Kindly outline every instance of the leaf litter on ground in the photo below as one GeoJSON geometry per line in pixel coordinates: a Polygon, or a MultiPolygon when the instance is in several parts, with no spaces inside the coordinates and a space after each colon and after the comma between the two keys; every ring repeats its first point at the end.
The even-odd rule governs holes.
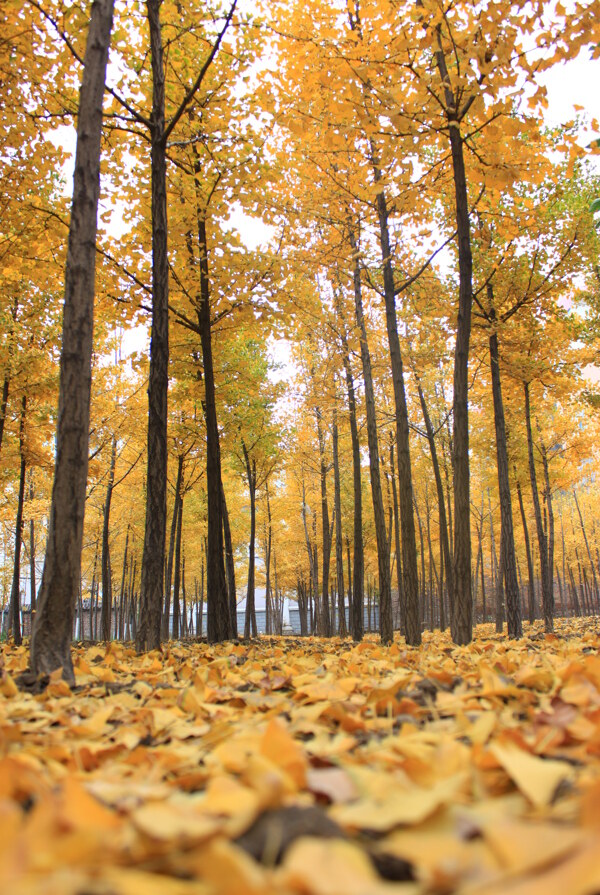
{"type": "Polygon", "coordinates": [[[15,681],[27,665],[27,648],[5,647],[0,658],[0,891],[18,895],[256,895],[452,895],[592,895],[600,890],[600,634],[593,619],[558,622],[555,636],[529,626],[523,641],[510,641],[481,625],[469,647],[454,647],[447,634],[425,633],[421,649],[408,648],[402,639],[385,648],[372,636],[358,644],[339,640],[272,638],[222,644],[172,643],[161,651],[138,657],[130,644],[74,646],[76,686],[72,691],[56,673],[41,693],[20,692],[15,681]]]}

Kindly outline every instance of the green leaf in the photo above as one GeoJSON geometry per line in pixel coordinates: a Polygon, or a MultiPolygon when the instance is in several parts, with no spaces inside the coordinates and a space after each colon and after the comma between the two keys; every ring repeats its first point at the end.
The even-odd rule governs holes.
{"type": "Polygon", "coordinates": [[[592,202],[590,206],[590,209],[593,214],[600,212],[600,198],[595,198],[592,202]]]}

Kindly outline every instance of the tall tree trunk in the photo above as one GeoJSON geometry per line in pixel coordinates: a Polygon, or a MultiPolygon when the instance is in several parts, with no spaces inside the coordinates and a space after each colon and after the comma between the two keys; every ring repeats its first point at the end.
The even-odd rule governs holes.
{"type": "Polygon", "coordinates": [[[322,538],[322,595],[319,632],[321,636],[329,637],[332,633],[332,621],[330,617],[329,596],[329,574],[331,551],[331,544],[327,484],[327,465],[325,455],[325,445],[321,412],[320,408],[316,407],[315,412],[319,447],[320,469],[321,503],[322,538]]]}
{"type": "Polygon", "coordinates": [[[578,514],[580,525],[591,569],[596,603],[600,605],[600,598],[595,567],[590,548],[581,510],[576,491],[573,491],[573,493],[575,504],[578,514]]]}
{"type": "Polygon", "coordinates": [[[275,581],[275,600],[273,600],[271,592],[271,581],[270,583],[272,540],[272,525],[268,479],[265,484],[267,513],[267,522],[265,528],[265,580],[266,622],[266,634],[272,634],[274,630],[274,626],[273,622],[275,613],[275,605],[277,598],[277,585],[275,581]]]}
{"type": "Polygon", "coordinates": [[[257,636],[257,630],[255,608],[255,554],[256,532],[256,462],[249,455],[245,443],[242,441],[250,498],[250,529],[249,552],[248,578],[245,616],[244,635],[245,639],[257,636]]]}
{"type": "Polygon", "coordinates": [[[111,444],[111,453],[103,515],[101,565],[102,575],[102,605],[101,628],[101,640],[108,642],[111,636],[111,612],[112,592],[109,561],[109,544],[110,516],[116,458],[116,439],[114,435],[111,444]]]}
{"type": "Polygon", "coordinates": [[[175,547],[175,540],[179,514],[179,505],[181,500],[183,472],[185,456],[183,453],[178,456],[178,461],[174,500],[172,520],[171,524],[167,562],[164,602],[161,631],[162,640],[168,640],[170,636],[171,591],[173,576],[173,567],[175,547]]]}
{"type": "MultiPolygon", "coordinates": [[[[547,530],[548,566],[548,576],[551,598],[551,602],[554,612],[554,559],[555,537],[555,528],[552,495],[549,474],[549,468],[547,452],[545,446],[540,437],[540,451],[542,459],[542,466],[544,474],[544,495],[548,521],[547,530]]],[[[590,556],[593,571],[593,563],[590,556]]]]}
{"type": "MultiPolygon", "coordinates": [[[[356,408],[356,398],[344,316],[341,302],[338,302],[338,308],[341,324],[342,354],[346,384],[352,451],[354,512],[353,521],[353,576],[348,567],[349,585],[352,581],[352,590],[349,599],[349,625],[352,638],[356,641],[362,640],[363,634],[364,572],[364,561],[362,505],[361,463],[356,408]]],[[[360,270],[355,263],[354,270],[354,289],[360,289],[360,270]]]]}
{"type": "Polygon", "coordinates": [[[6,371],[3,382],[2,393],[0,397],[0,448],[1,450],[8,403],[10,380],[8,372],[6,371]]]}
{"type": "MultiPolygon", "coordinates": [[[[207,638],[209,642],[218,642],[228,639],[232,630],[229,600],[224,564],[221,483],[222,479],[219,434],[217,419],[210,308],[210,287],[206,223],[199,206],[197,219],[200,278],[200,293],[197,310],[197,314],[201,337],[205,393],[205,409],[207,448],[207,464],[206,468],[208,549],[207,564],[207,638]]],[[[200,176],[200,162],[196,161],[196,178],[200,176]]]]}
{"type": "Polygon", "coordinates": [[[550,633],[554,630],[552,592],[549,579],[547,538],[544,530],[541,511],[534,458],[529,388],[529,383],[524,382],[525,415],[527,434],[529,469],[533,504],[536,524],[541,570],[542,596],[542,608],[546,633],[550,633]]]}
{"type": "Polygon", "coordinates": [[[380,612],[379,619],[382,643],[391,643],[393,639],[393,625],[391,599],[391,589],[388,546],[385,515],[381,485],[376,409],[371,360],[363,309],[358,248],[354,234],[350,233],[350,241],[354,257],[354,289],[356,321],[359,333],[365,397],[370,476],[377,548],[380,599],[380,612]]]}
{"type": "Polygon", "coordinates": [[[119,620],[119,638],[124,639],[125,606],[127,601],[126,576],[128,565],[128,551],[130,528],[129,523],[126,532],[126,538],[123,559],[121,584],[120,593],[119,620]]]}
{"type": "Polygon", "coordinates": [[[81,556],[88,461],[90,395],[98,197],[100,181],[100,150],[102,123],[102,103],[113,14],[114,0],[96,0],[92,7],[79,103],[74,183],[65,278],[65,300],[63,316],[63,339],[61,352],[58,419],[55,470],[44,568],[31,644],[30,664],[34,675],[46,674],[60,668],[68,683],[75,683],[70,648],[72,638],[74,610],[81,579],[81,556]]]}
{"type": "Polygon", "coordinates": [[[454,586],[453,565],[450,544],[444,492],[433,427],[419,377],[415,374],[422,414],[425,426],[434,475],[437,496],[441,547],[444,558],[444,565],[446,576],[446,584],[451,617],[453,617],[454,607],[454,586]]]}
{"type": "Polygon", "coordinates": [[[464,156],[464,146],[460,128],[460,114],[459,103],[452,88],[441,39],[441,26],[438,26],[438,49],[435,55],[445,97],[445,109],[452,160],[455,200],[459,271],[459,302],[455,349],[453,403],[454,532],[454,575],[455,601],[451,627],[453,640],[459,644],[468,644],[472,638],[471,549],[470,508],[469,434],[468,421],[468,366],[471,326],[472,292],[472,258],[469,207],[464,156]]]}
{"type": "Polygon", "coordinates": [[[237,626],[237,600],[235,574],[235,564],[232,539],[229,516],[225,492],[221,481],[221,491],[224,545],[225,553],[225,566],[227,581],[227,585],[229,608],[229,620],[230,628],[228,637],[233,640],[238,637],[237,626]]]}
{"type": "MultiPolygon", "coordinates": [[[[535,620],[535,586],[533,560],[531,551],[530,540],[522,493],[518,478],[516,482],[517,493],[523,529],[528,571],[528,619],[530,624],[533,624],[535,620]]],[[[516,469],[515,471],[515,479],[516,477],[516,469]]]]}
{"type": "Polygon", "coordinates": [[[342,525],[341,520],[341,489],[339,459],[339,439],[337,419],[337,410],[334,406],[333,415],[333,452],[334,474],[334,502],[335,524],[336,566],[336,575],[338,602],[338,627],[337,632],[340,637],[346,637],[347,633],[345,613],[345,597],[343,563],[342,525]]]}
{"type": "Polygon", "coordinates": [[[402,571],[400,544],[399,509],[398,501],[394,457],[394,440],[392,436],[390,443],[390,464],[392,484],[392,490],[396,563],[398,598],[399,611],[400,615],[399,623],[400,631],[404,637],[406,630],[406,605],[403,592],[402,571]]]}
{"type": "Polygon", "coordinates": [[[488,297],[491,308],[490,318],[492,327],[489,338],[489,346],[496,443],[497,468],[501,517],[501,566],[503,570],[508,634],[509,638],[521,638],[522,631],[520,600],[516,568],[511,493],[510,489],[506,430],[499,364],[499,350],[497,333],[495,327],[496,317],[493,305],[493,292],[491,282],[488,286],[488,297]]]}
{"type": "Polygon", "coordinates": [[[15,527],[14,560],[10,604],[11,627],[14,643],[19,647],[22,643],[22,635],[20,613],[20,581],[21,555],[23,528],[23,512],[26,477],[25,434],[25,422],[27,407],[27,396],[23,395],[21,403],[21,410],[19,428],[20,471],[17,509],[15,527]]]}
{"type": "Polygon", "coordinates": [[[174,640],[180,640],[180,618],[181,620],[180,601],[181,559],[182,527],[183,507],[183,495],[179,502],[179,508],[178,512],[174,566],[174,581],[173,604],[173,627],[172,636],[174,640]]]}
{"type": "Polygon", "coordinates": [[[148,396],[149,403],[146,520],[141,575],[141,614],[137,637],[137,651],[158,649],[160,645],[163,602],[165,543],[166,537],[167,425],[168,363],[169,356],[168,307],[169,288],[166,165],[165,101],[165,79],[160,12],[161,0],[147,0],[147,6],[150,37],[153,95],[150,125],[151,147],[152,217],[152,318],[148,396]]]}
{"type": "MultiPolygon", "coordinates": [[[[30,598],[31,624],[33,627],[34,614],[36,610],[36,596],[37,592],[36,581],[36,555],[35,532],[35,523],[32,515],[30,519],[29,536],[30,581],[30,598]]],[[[32,503],[34,499],[34,485],[32,472],[30,469],[30,479],[29,498],[32,503]]]]}

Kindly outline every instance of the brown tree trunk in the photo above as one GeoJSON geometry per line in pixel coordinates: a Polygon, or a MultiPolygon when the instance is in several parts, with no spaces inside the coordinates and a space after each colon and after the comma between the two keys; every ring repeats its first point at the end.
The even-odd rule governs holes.
{"type": "MultiPolygon", "coordinates": [[[[342,324],[341,329],[342,355],[346,384],[352,451],[354,512],[353,523],[353,574],[350,573],[349,554],[349,545],[347,546],[348,554],[348,566],[349,588],[352,588],[349,594],[349,625],[352,638],[357,642],[363,639],[364,568],[361,467],[359,438],[356,411],[356,399],[345,322],[340,302],[338,312],[342,324]]],[[[355,265],[354,272],[355,290],[360,287],[360,272],[355,265]]]]}
{"type": "Polygon", "coordinates": [[[178,463],[174,499],[173,512],[170,532],[169,545],[169,549],[167,557],[167,563],[164,600],[161,630],[161,636],[163,640],[169,640],[170,634],[171,591],[173,576],[173,567],[175,548],[175,542],[177,527],[179,516],[179,506],[181,499],[184,462],[184,455],[183,453],[178,456],[178,463]]]}
{"type": "Polygon", "coordinates": [[[9,392],[10,380],[7,372],[3,381],[2,394],[0,398],[0,450],[2,446],[3,435],[5,424],[7,409],[9,392]]]}
{"type": "Polygon", "coordinates": [[[350,234],[350,241],[354,256],[354,289],[356,322],[359,330],[359,334],[365,396],[370,477],[377,547],[380,602],[379,623],[382,643],[391,643],[393,639],[393,627],[388,543],[381,482],[376,412],[371,360],[363,309],[358,249],[354,235],[350,234]]]}
{"type": "Polygon", "coordinates": [[[179,502],[175,550],[174,569],[173,615],[173,627],[172,636],[174,640],[180,640],[180,621],[181,617],[180,596],[181,566],[182,523],[183,511],[183,495],[179,502]]]}
{"type": "Polygon", "coordinates": [[[116,456],[116,437],[113,436],[111,447],[111,454],[103,516],[101,564],[102,576],[102,604],[101,627],[101,639],[107,642],[111,637],[111,614],[112,592],[109,562],[109,546],[110,514],[114,479],[116,456]]]}
{"type": "Polygon", "coordinates": [[[44,568],[31,644],[30,664],[34,675],[46,674],[60,667],[68,683],[75,683],[70,648],[72,637],[74,609],[81,581],[81,555],[88,461],[89,421],[97,217],[100,176],[100,142],[102,126],[102,104],[113,14],[114,0],[97,0],[92,6],[79,104],[74,183],[65,280],[65,301],[63,317],[63,340],[61,352],[58,421],[55,470],[44,568]]]}
{"type": "Polygon", "coordinates": [[[337,632],[339,636],[345,638],[347,634],[345,611],[345,597],[343,563],[343,552],[341,510],[341,489],[339,459],[339,438],[337,420],[337,411],[334,407],[333,416],[333,452],[334,474],[334,501],[335,523],[336,567],[336,573],[338,604],[338,621],[337,632]]]}
{"type": "Polygon", "coordinates": [[[528,453],[530,478],[540,558],[542,591],[542,608],[546,633],[550,633],[554,630],[552,591],[549,579],[547,538],[543,526],[535,466],[533,446],[529,389],[529,383],[525,382],[524,386],[525,408],[525,416],[527,433],[528,453]]]}
{"type": "Polygon", "coordinates": [[[591,569],[596,603],[600,605],[600,597],[595,567],[591,552],[580,506],[577,497],[577,493],[573,491],[574,500],[578,514],[581,529],[591,569]]]}
{"type": "Polygon", "coordinates": [[[149,406],[147,441],[148,446],[146,514],[141,576],[141,612],[136,644],[138,651],[158,649],[160,645],[163,603],[166,527],[167,439],[167,395],[168,391],[169,323],[168,307],[169,287],[166,171],[165,84],[163,48],[160,15],[161,0],[147,0],[147,6],[150,35],[153,94],[150,125],[151,147],[152,215],[152,318],[148,396],[149,406]]]}
{"type": "Polygon", "coordinates": [[[22,398],[19,429],[20,470],[17,510],[15,528],[14,560],[10,604],[10,614],[11,618],[10,627],[15,645],[20,646],[22,642],[22,635],[20,613],[21,606],[20,601],[20,582],[21,554],[23,530],[23,515],[26,474],[26,462],[24,437],[27,400],[25,394],[22,398]]]}
{"type": "MultiPolygon", "coordinates": [[[[36,610],[36,595],[37,591],[36,584],[36,556],[35,533],[35,525],[33,517],[30,518],[29,539],[30,578],[30,598],[31,624],[33,627],[34,614],[36,610]]],[[[30,480],[29,498],[32,502],[34,498],[34,488],[33,477],[30,470],[30,480]]]]}
{"type": "Polygon", "coordinates": [[[415,373],[417,382],[420,403],[427,436],[436,487],[438,507],[441,548],[443,553],[446,582],[451,618],[454,610],[454,586],[453,567],[449,537],[449,531],[446,513],[446,506],[434,432],[421,384],[418,376],[415,373]]]}
{"type": "Polygon", "coordinates": [[[399,613],[399,627],[402,635],[404,636],[406,631],[406,605],[403,592],[402,571],[402,567],[400,547],[400,537],[399,510],[396,481],[394,454],[394,440],[392,436],[390,443],[390,464],[392,484],[393,513],[394,517],[394,527],[397,581],[399,613]]]}
{"type": "Polygon", "coordinates": [[[453,640],[459,644],[468,644],[472,638],[471,550],[468,403],[468,366],[471,326],[472,292],[472,260],[469,207],[462,135],[460,129],[460,114],[459,103],[452,89],[439,29],[436,61],[443,87],[454,180],[459,270],[459,302],[455,349],[453,403],[454,531],[454,575],[455,601],[451,627],[453,640]]]}
{"type": "Polygon", "coordinates": [[[322,538],[322,594],[319,630],[319,635],[329,637],[332,633],[332,621],[330,616],[329,597],[329,574],[331,551],[331,543],[327,486],[327,465],[325,457],[325,445],[320,408],[316,407],[315,411],[319,449],[320,468],[321,504],[322,538]]]}
{"type": "Polygon", "coordinates": [[[244,442],[242,442],[250,499],[250,530],[248,576],[244,631],[244,638],[248,639],[251,635],[256,638],[257,630],[255,608],[255,554],[256,532],[256,461],[250,458],[244,442]]]}
{"type": "MultiPolygon", "coordinates": [[[[501,566],[503,570],[508,634],[509,638],[520,638],[522,634],[520,599],[516,569],[511,492],[510,488],[506,431],[499,364],[499,350],[497,332],[493,327],[489,337],[489,346],[496,443],[497,467],[501,516],[501,566]]],[[[495,324],[495,312],[492,304],[493,298],[492,286],[488,283],[488,297],[490,301],[492,328],[495,324]]]]}
{"type": "MultiPolygon", "coordinates": [[[[528,619],[530,624],[533,624],[535,620],[535,590],[534,571],[527,520],[524,505],[520,484],[517,478],[516,485],[524,536],[526,552],[526,556],[528,571],[528,619]]],[[[515,471],[515,479],[516,477],[516,469],[515,471]]]]}
{"type": "MultiPolygon", "coordinates": [[[[232,629],[229,600],[224,561],[221,485],[222,480],[219,435],[217,419],[210,308],[210,287],[206,222],[198,207],[198,238],[200,281],[200,293],[197,310],[201,339],[205,393],[205,409],[207,448],[206,474],[207,490],[207,542],[208,546],[206,579],[207,603],[207,638],[209,642],[219,642],[227,639],[232,629]]],[[[200,175],[199,161],[196,176],[200,175]]]]}
{"type": "Polygon", "coordinates": [[[223,483],[221,481],[221,491],[224,545],[225,555],[225,566],[227,582],[227,587],[229,607],[229,638],[234,639],[238,637],[237,626],[237,600],[235,576],[235,565],[232,539],[228,509],[223,483]]]}

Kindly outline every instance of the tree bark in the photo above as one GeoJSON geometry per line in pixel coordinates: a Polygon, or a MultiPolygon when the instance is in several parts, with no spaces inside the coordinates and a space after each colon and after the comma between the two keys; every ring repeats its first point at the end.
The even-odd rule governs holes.
{"type": "Polygon", "coordinates": [[[336,567],[336,574],[338,605],[338,623],[337,632],[339,636],[345,638],[347,634],[345,611],[345,597],[343,563],[343,552],[341,510],[341,489],[339,459],[339,439],[336,408],[333,410],[333,452],[334,474],[334,501],[335,523],[336,567]]]}
{"type": "Polygon", "coordinates": [[[453,567],[446,510],[445,498],[433,427],[419,378],[415,373],[416,377],[419,397],[433,469],[437,495],[441,546],[444,559],[444,567],[446,575],[446,583],[451,619],[454,611],[454,584],[453,567]]]}
{"type": "MultiPolygon", "coordinates": [[[[350,632],[353,640],[360,641],[363,637],[364,570],[363,526],[362,521],[362,493],[360,447],[356,410],[356,399],[345,322],[341,302],[339,302],[338,308],[341,324],[342,355],[346,384],[352,453],[354,513],[353,520],[353,537],[354,541],[353,558],[353,573],[351,577],[349,567],[349,585],[352,580],[352,587],[349,611],[350,632]]],[[[360,287],[360,271],[354,266],[354,280],[355,290],[360,287]]]]}
{"type": "Polygon", "coordinates": [[[379,618],[381,639],[383,643],[391,643],[393,639],[393,627],[388,543],[381,482],[376,412],[371,360],[363,309],[358,248],[353,232],[350,236],[351,247],[354,255],[354,289],[356,321],[359,333],[364,385],[367,422],[367,434],[371,490],[376,534],[380,601],[380,613],[379,618]]]}
{"type": "MultiPolygon", "coordinates": [[[[413,492],[409,437],[409,429],[402,359],[397,325],[394,274],[392,265],[387,202],[384,189],[382,184],[376,198],[383,272],[386,324],[390,355],[395,407],[400,516],[402,541],[403,590],[406,602],[406,642],[411,645],[419,645],[421,641],[421,630],[419,606],[416,540],[413,510],[413,492]]],[[[381,182],[381,171],[374,163],[374,178],[376,183],[381,182]]],[[[391,617],[391,600],[389,611],[391,617]]]]}
{"type": "Polygon", "coordinates": [[[109,545],[110,515],[116,459],[116,439],[114,435],[111,444],[111,453],[103,515],[102,545],[101,560],[102,594],[101,633],[101,639],[107,643],[111,637],[111,615],[112,593],[109,559],[109,545]]]}
{"type": "Polygon", "coordinates": [[[390,464],[392,484],[392,490],[396,563],[397,584],[398,592],[398,602],[400,615],[399,626],[401,633],[404,637],[406,630],[406,605],[403,593],[402,570],[400,543],[399,509],[397,492],[394,457],[394,441],[392,437],[390,444],[390,464]]]}
{"type": "Polygon", "coordinates": [[[17,508],[15,528],[14,561],[10,603],[11,627],[14,643],[19,647],[22,643],[22,635],[20,615],[20,582],[21,554],[23,535],[23,514],[26,477],[25,432],[25,422],[27,407],[27,396],[22,396],[19,430],[20,472],[17,508]]]}
{"type": "Polygon", "coordinates": [[[64,678],[70,683],[75,683],[70,649],[74,609],[81,581],[81,556],[88,461],[89,423],[97,219],[100,178],[100,150],[102,123],[102,104],[113,14],[114,0],[95,0],[91,13],[79,106],[73,195],[65,277],[65,302],[63,316],[63,338],[61,351],[58,420],[55,470],[44,568],[31,644],[30,664],[34,675],[47,674],[61,667],[64,678]]]}
{"type": "Polygon", "coordinates": [[[524,536],[528,574],[528,619],[530,624],[533,624],[535,620],[535,592],[534,571],[527,520],[524,505],[522,493],[519,481],[516,479],[516,485],[524,536]]]}
{"type": "Polygon", "coordinates": [[[233,554],[233,542],[231,539],[231,527],[229,523],[229,512],[227,508],[227,500],[225,496],[225,489],[221,481],[221,508],[223,515],[223,539],[225,546],[225,571],[227,575],[227,593],[229,600],[229,637],[233,640],[238,636],[237,625],[237,593],[235,587],[235,560],[233,554]]]}
{"type": "Polygon", "coordinates": [[[441,34],[438,29],[438,48],[436,61],[443,87],[453,171],[459,266],[459,301],[455,348],[453,403],[454,530],[454,577],[455,599],[451,628],[454,641],[461,646],[472,640],[472,608],[469,443],[468,412],[468,366],[471,326],[472,292],[472,258],[469,211],[463,140],[461,133],[458,103],[453,91],[441,42],[441,34]]]}
{"type": "Polygon", "coordinates": [[[151,150],[152,214],[152,318],[148,396],[149,406],[147,441],[148,448],[146,514],[141,576],[141,612],[136,644],[138,651],[160,648],[163,602],[165,542],[166,538],[167,426],[168,363],[169,355],[169,321],[168,306],[169,290],[165,114],[165,83],[163,49],[160,15],[161,0],[147,0],[151,55],[153,94],[150,124],[151,150]]]}
{"type": "Polygon", "coordinates": [[[316,406],[315,411],[319,449],[320,468],[322,539],[322,594],[319,630],[318,632],[321,636],[330,637],[332,633],[332,620],[330,616],[329,595],[329,574],[331,551],[331,543],[327,485],[327,466],[325,456],[325,444],[322,423],[322,417],[320,408],[316,406]]]}
{"type": "Polygon", "coordinates": [[[181,497],[179,503],[175,549],[174,570],[173,614],[173,629],[172,636],[174,640],[180,640],[180,624],[181,614],[180,599],[181,561],[182,528],[183,506],[183,497],[181,497]]]}
{"type": "MultiPolygon", "coordinates": [[[[31,621],[33,627],[34,614],[36,610],[36,595],[37,591],[36,584],[36,555],[35,532],[35,525],[33,517],[30,518],[29,539],[30,578],[30,599],[31,621]]],[[[30,470],[30,479],[29,498],[31,502],[34,498],[34,486],[32,474],[30,470]]]]}
{"type": "Polygon", "coordinates": [[[167,558],[164,604],[162,620],[161,635],[163,640],[168,640],[170,636],[171,589],[173,577],[173,567],[175,548],[175,543],[176,533],[179,515],[179,506],[181,499],[184,462],[184,455],[183,453],[178,456],[178,463],[174,499],[173,512],[170,532],[169,547],[167,558]]]}
{"type": "Polygon", "coordinates": [[[256,461],[250,458],[245,444],[242,439],[242,446],[244,457],[250,497],[250,529],[248,576],[244,631],[244,638],[248,639],[251,635],[256,638],[257,630],[255,608],[255,554],[256,532],[256,461]]]}
{"type": "Polygon", "coordinates": [[[525,414],[527,434],[529,468],[533,502],[540,558],[542,591],[542,608],[546,633],[551,633],[554,628],[552,591],[549,580],[547,539],[543,524],[539,496],[534,458],[529,388],[529,383],[524,382],[525,414]]]}
{"type": "Polygon", "coordinates": [[[509,638],[521,638],[522,632],[520,598],[517,578],[511,494],[509,476],[507,442],[499,363],[499,354],[498,337],[495,328],[496,315],[493,306],[493,292],[491,282],[488,286],[488,296],[491,307],[490,320],[493,327],[489,337],[489,346],[496,443],[497,468],[501,517],[501,566],[503,570],[508,634],[509,638]]]}
{"type": "MultiPolygon", "coordinates": [[[[197,314],[201,337],[205,393],[205,409],[207,448],[206,474],[207,490],[207,542],[208,546],[207,563],[207,638],[209,642],[219,642],[227,639],[232,629],[228,591],[224,564],[221,483],[222,479],[219,434],[217,419],[210,308],[210,287],[206,222],[199,207],[197,216],[200,279],[200,292],[197,309],[197,314]]],[[[200,167],[197,161],[196,177],[200,176],[200,167]]]]}

